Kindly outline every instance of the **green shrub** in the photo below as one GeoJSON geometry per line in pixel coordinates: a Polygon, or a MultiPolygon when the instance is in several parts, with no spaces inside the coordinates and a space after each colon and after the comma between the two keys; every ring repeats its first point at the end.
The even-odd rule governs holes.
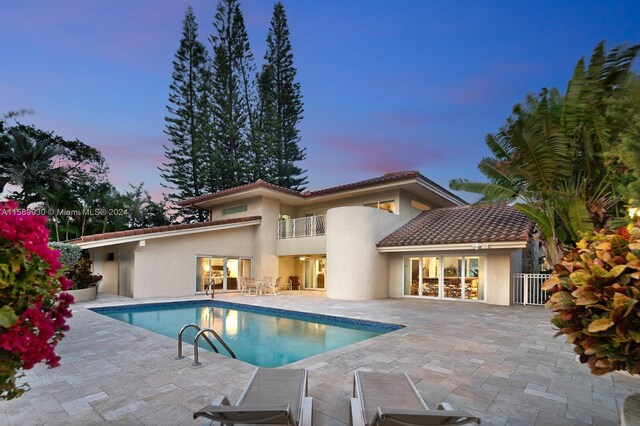
{"type": "Polygon", "coordinates": [[[562,261],[554,266],[554,271],[542,289],[553,293],[545,305],[554,311],[551,322],[560,329],[556,336],[566,334],[567,342],[575,344],[574,350],[580,357],[581,363],[588,363],[592,373],[599,375],[618,370],[625,370],[632,374],[640,374],[640,277],[640,222],[627,228],[620,228],[616,233],[602,231],[580,241],[575,249],[567,254],[562,261]]]}
{"type": "Polygon", "coordinates": [[[102,279],[101,275],[92,274],[91,267],[92,263],[91,259],[83,257],[76,262],[74,266],[65,273],[65,276],[74,283],[73,290],[84,289],[97,284],[102,279]]]}
{"type": "Polygon", "coordinates": [[[56,250],[60,251],[60,256],[59,260],[62,265],[67,268],[73,267],[76,263],[82,256],[82,250],[78,245],[61,242],[53,242],[48,245],[56,250]]]}

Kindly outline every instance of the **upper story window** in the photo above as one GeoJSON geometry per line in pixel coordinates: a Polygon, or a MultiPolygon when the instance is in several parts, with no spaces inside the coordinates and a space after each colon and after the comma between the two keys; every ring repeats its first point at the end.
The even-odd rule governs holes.
{"type": "Polygon", "coordinates": [[[412,207],[421,211],[431,210],[431,207],[421,202],[414,199],[412,199],[411,202],[411,207],[412,207]]]}
{"type": "Polygon", "coordinates": [[[391,213],[395,213],[396,212],[395,201],[393,200],[388,200],[384,201],[380,201],[369,203],[364,204],[365,207],[369,207],[376,208],[379,210],[383,210],[391,213]]]}
{"type": "Polygon", "coordinates": [[[227,215],[237,213],[243,212],[247,211],[247,206],[246,204],[244,205],[235,206],[224,209],[223,210],[223,215],[227,215]]]}

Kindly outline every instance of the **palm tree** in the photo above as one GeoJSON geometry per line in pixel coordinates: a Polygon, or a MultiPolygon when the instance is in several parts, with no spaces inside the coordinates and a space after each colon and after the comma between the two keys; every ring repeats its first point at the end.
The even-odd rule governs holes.
{"type": "Polygon", "coordinates": [[[528,96],[524,105],[515,105],[512,115],[498,133],[486,136],[486,142],[493,156],[481,160],[478,166],[489,182],[471,182],[465,179],[450,180],[451,189],[483,194],[480,202],[515,201],[515,207],[536,223],[550,260],[555,263],[561,259],[564,248],[576,243],[584,233],[605,226],[612,213],[611,208],[625,202],[616,193],[616,188],[623,177],[611,171],[605,153],[613,147],[615,140],[613,136],[621,131],[612,120],[607,120],[606,112],[609,104],[622,90],[640,46],[614,48],[609,54],[605,54],[604,43],[600,43],[595,49],[588,67],[580,59],[563,97],[556,89],[544,90],[537,96],[528,96]]]}
{"type": "Polygon", "coordinates": [[[46,140],[34,140],[24,133],[13,129],[1,153],[2,159],[2,181],[3,186],[8,183],[19,186],[23,189],[18,193],[14,193],[12,197],[25,206],[34,202],[44,202],[47,206],[55,201],[55,193],[62,185],[66,169],[62,166],[56,166],[55,161],[63,152],[61,147],[46,140]]]}

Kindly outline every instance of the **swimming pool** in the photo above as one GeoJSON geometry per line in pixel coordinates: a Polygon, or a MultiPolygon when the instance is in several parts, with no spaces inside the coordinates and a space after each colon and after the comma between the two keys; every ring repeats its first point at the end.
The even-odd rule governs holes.
{"type": "MultiPolygon", "coordinates": [[[[262,367],[278,367],[321,353],[377,336],[404,327],[400,325],[306,313],[219,301],[189,301],[185,302],[161,303],[89,308],[93,311],[130,324],[176,339],[179,331],[185,324],[194,323],[203,328],[211,328],[218,333],[240,360],[262,367]]],[[[184,343],[192,343],[195,335],[195,329],[186,329],[183,335],[184,343]]],[[[201,338],[199,345],[202,349],[212,350],[201,338]]],[[[222,354],[228,355],[221,345],[215,344],[222,354]]]]}

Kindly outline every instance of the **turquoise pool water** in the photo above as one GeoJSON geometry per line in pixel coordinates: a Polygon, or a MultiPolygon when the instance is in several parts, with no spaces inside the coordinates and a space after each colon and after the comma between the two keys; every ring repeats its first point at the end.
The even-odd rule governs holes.
{"type": "MultiPolygon", "coordinates": [[[[212,301],[194,301],[160,304],[119,306],[111,308],[93,308],[94,311],[118,320],[176,339],[179,331],[185,324],[194,323],[203,328],[211,328],[218,333],[240,360],[262,367],[279,367],[318,354],[380,335],[404,327],[398,325],[303,313],[224,302],[212,301]]],[[[191,327],[183,333],[184,343],[192,343],[196,331],[191,327]]],[[[207,343],[200,339],[200,348],[211,350],[207,343]]],[[[216,344],[220,353],[228,355],[221,345],[216,344]]],[[[185,346],[185,356],[189,354],[185,346]]]]}

